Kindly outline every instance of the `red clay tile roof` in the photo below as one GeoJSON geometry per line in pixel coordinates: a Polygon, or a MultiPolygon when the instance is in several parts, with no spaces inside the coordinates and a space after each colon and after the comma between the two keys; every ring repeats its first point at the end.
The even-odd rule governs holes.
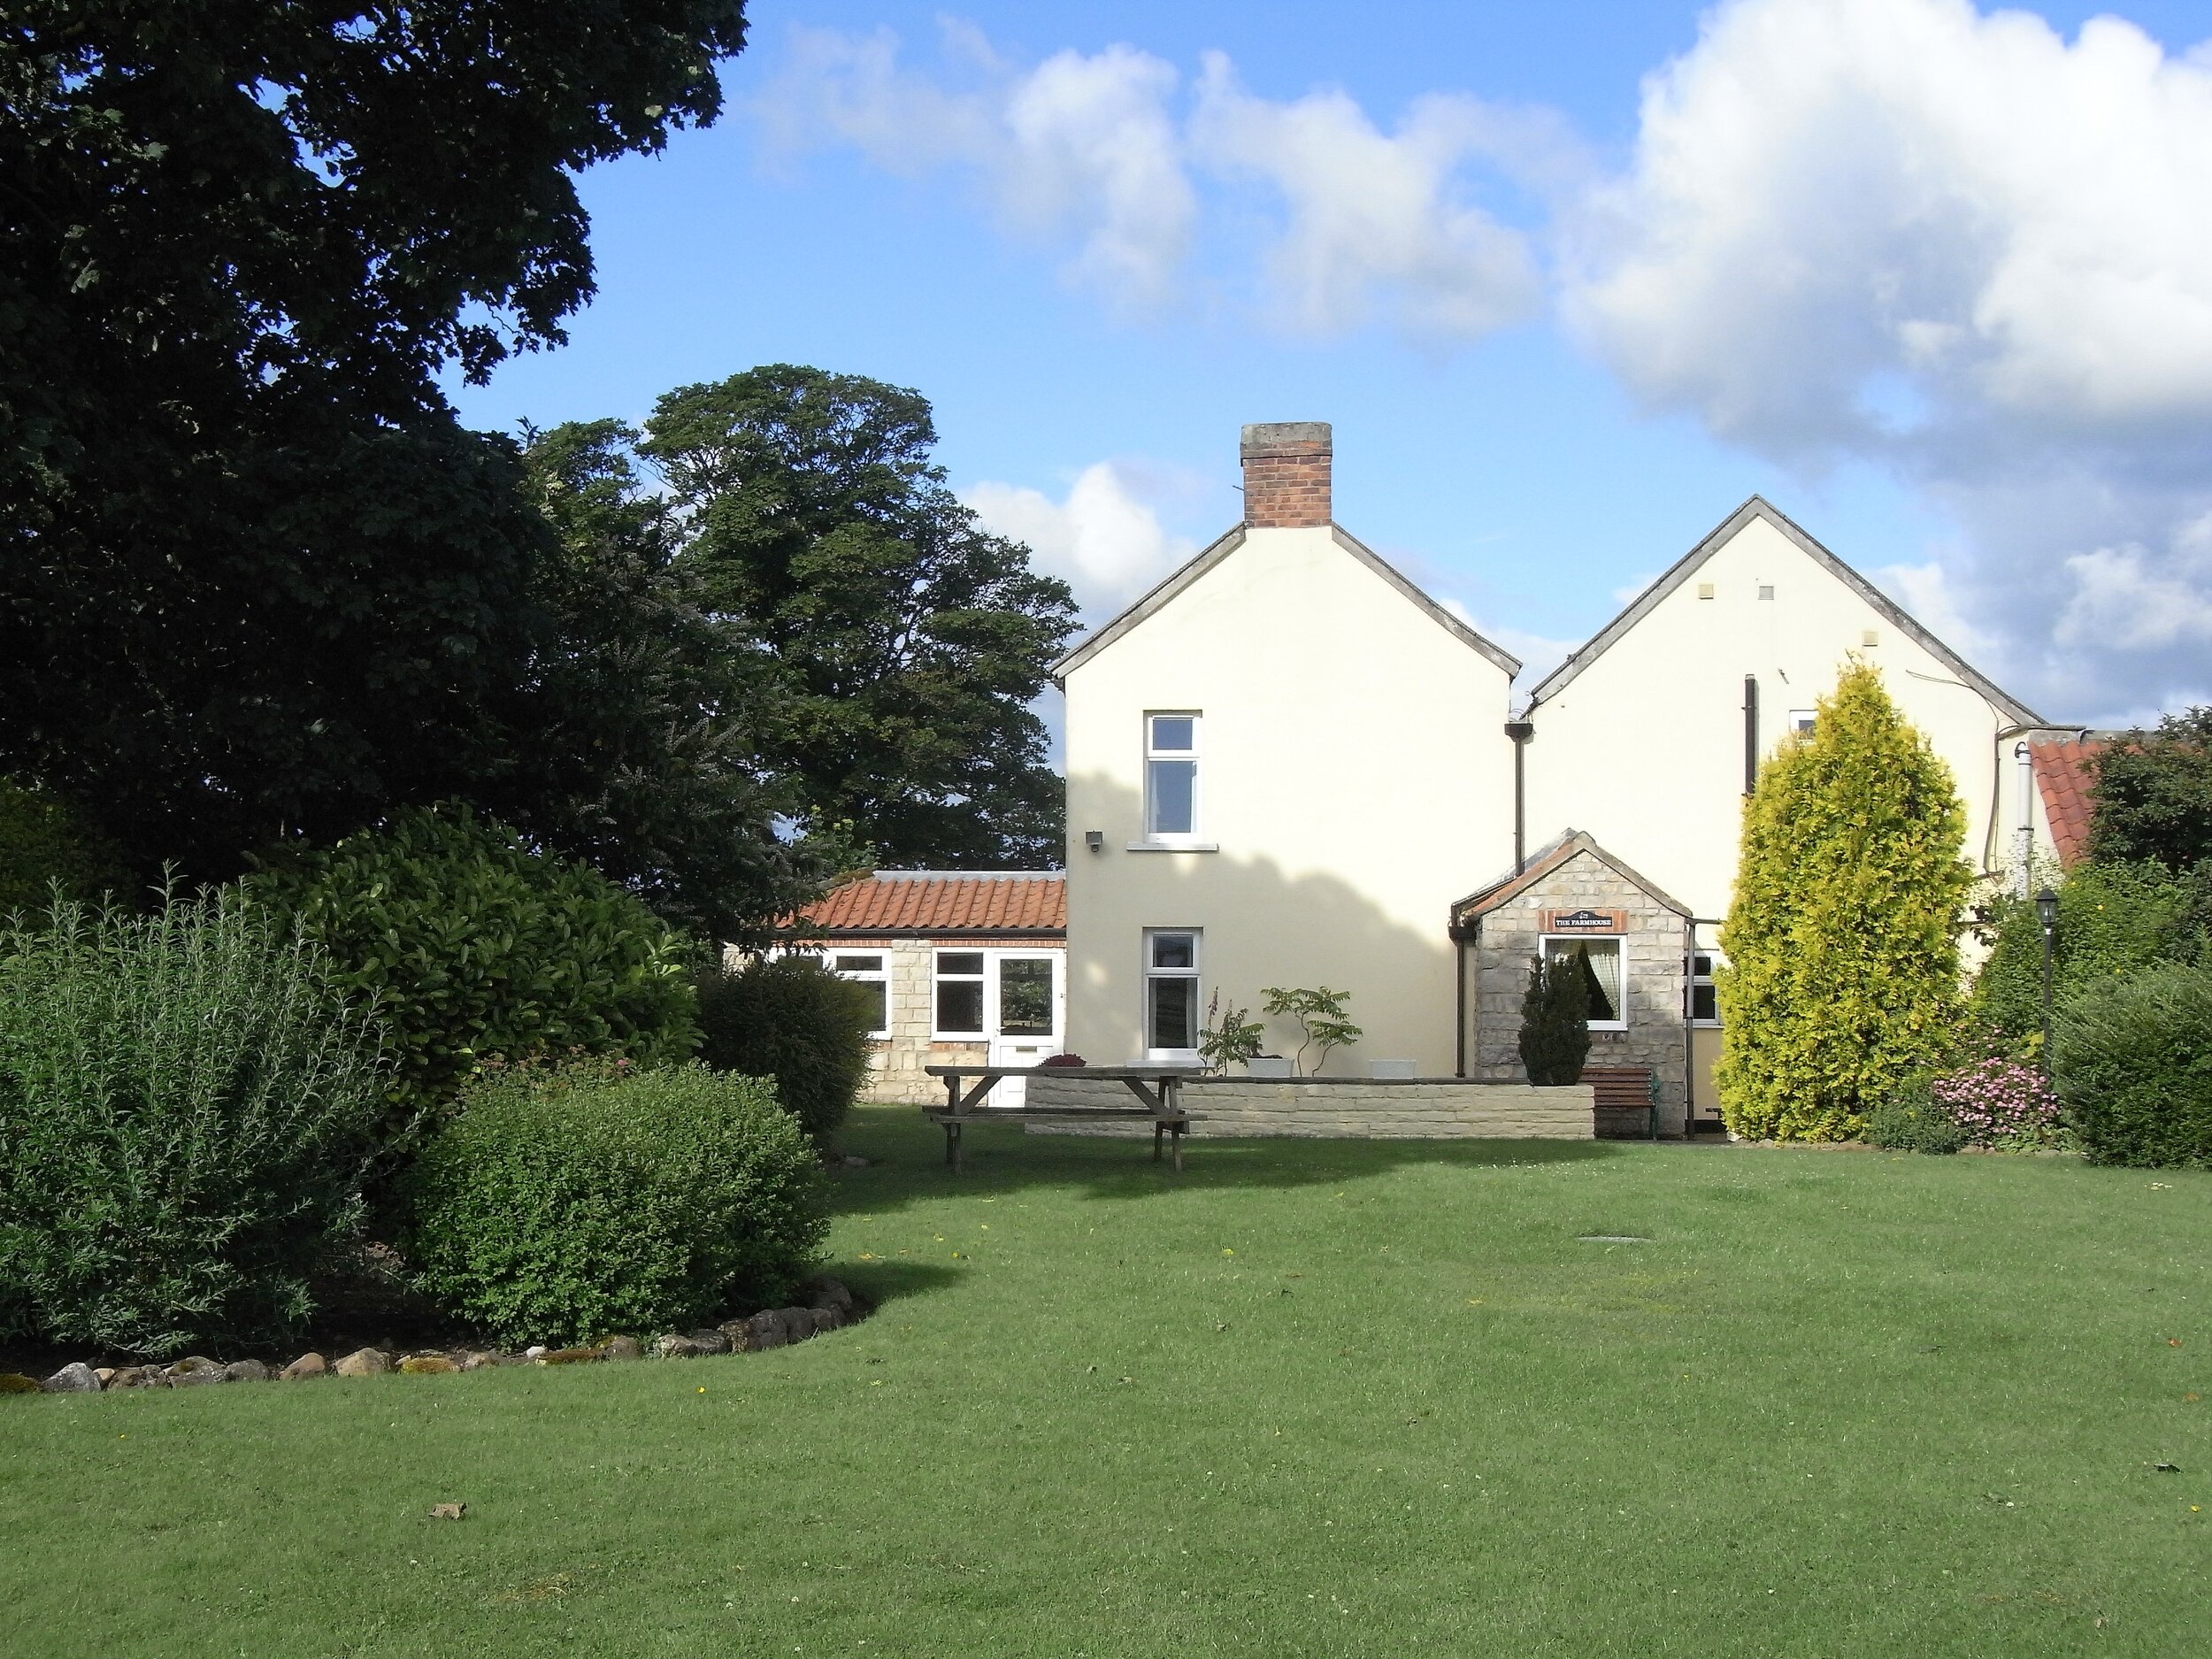
{"type": "Polygon", "coordinates": [[[2102,741],[2040,737],[2029,740],[2032,766],[2062,867],[2070,868],[2086,859],[2093,802],[2090,794],[2094,774],[2085,764],[2106,746],[2102,741]]]}
{"type": "Polygon", "coordinates": [[[1065,879],[1057,872],[973,873],[935,872],[880,872],[841,885],[782,926],[803,938],[817,933],[1065,933],[1065,879]]]}

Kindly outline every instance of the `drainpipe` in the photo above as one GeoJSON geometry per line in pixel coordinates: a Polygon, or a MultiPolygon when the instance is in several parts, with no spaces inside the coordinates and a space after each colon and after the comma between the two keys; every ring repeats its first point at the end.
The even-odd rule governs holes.
{"type": "Polygon", "coordinates": [[[1743,792],[1747,797],[1755,792],[1759,762],[1759,696],[1758,683],[1755,676],[1746,675],[1744,681],[1743,720],[1744,724],[1744,777],[1743,792]]]}
{"type": "Polygon", "coordinates": [[[1514,745],[1514,871],[1517,875],[1525,868],[1525,746],[1534,734],[1533,721],[1524,718],[1507,722],[1503,730],[1514,745]]]}
{"type": "Polygon", "coordinates": [[[2033,849],[2033,804],[2035,790],[2032,755],[2028,741],[2024,739],[2016,744],[2015,756],[2017,770],[2018,822],[2015,833],[2015,866],[2013,889],[2015,897],[2024,901],[2031,892],[2031,865],[2033,849]]]}
{"type": "Polygon", "coordinates": [[[1466,1074],[1466,937],[1464,925],[1455,918],[1448,931],[1455,945],[1455,1077],[1464,1079],[1466,1074]]]}

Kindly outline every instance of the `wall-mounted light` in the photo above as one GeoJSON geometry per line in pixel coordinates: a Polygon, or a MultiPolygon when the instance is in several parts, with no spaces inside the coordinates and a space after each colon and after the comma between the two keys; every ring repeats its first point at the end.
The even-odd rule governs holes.
{"type": "Polygon", "coordinates": [[[1103,849],[1103,833],[1102,830],[1093,829],[1085,832],[1085,842],[1089,851],[1094,854],[1102,853],[1103,849]]]}

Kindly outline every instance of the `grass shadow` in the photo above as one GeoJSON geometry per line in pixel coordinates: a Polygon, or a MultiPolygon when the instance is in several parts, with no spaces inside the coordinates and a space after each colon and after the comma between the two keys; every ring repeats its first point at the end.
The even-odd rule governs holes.
{"type": "Polygon", "coordinates": [[[1018,1125],[976,1125],[965,1130],[963,1171],[956,1176],[944,1161],[942,1132],[912,1107],[878,1106],[856,1111],[843,1138],[844,1148],[871,1159],[868,1168],[840,1171],[831,1202],[836,1213],[881,1213],[950,1195],[997,1195],[1037,1187],[1075,1190],[1087,1199],[1116,1201],[1182,1192],[1231,1188],[1288,1190],[1375,1176],[1415,1164],[1487,1169],[1590,1162],[1620,1155],[1613,1142],[1542,1140],[1369,1140],[1302,1138],[1192,1138],[1186,1142],[1184,1171],[1154,1161],[1143,1137],[1026,1134],[1018,1125]]]}

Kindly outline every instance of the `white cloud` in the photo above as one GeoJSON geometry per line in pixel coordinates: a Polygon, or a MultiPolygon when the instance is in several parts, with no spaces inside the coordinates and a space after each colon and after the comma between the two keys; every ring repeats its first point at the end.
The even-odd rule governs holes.
{"type": "Polygon", "coordinates": [[[1198,551],[1195,541],[1166,533],[1153,505],[1143,498],[1137,470],[1104,460],[1087,467],[1074,479],[1064,501],[1056,502],[1035,488],[987,480],[963,491],[962,497],[988,530],[1030,545],[1037,570],[1069,581],[1089,626],[1102,623],[1198,551]]]}
{"type": "Polygon", "coordinates": [[[958,165],[979,178],[1001,214],[1018,233],[1073,241],[1064,273],[1120,304],[1152,304],[1167,295],[1187,253],[1197,208],[1168,101],[1180,80],[1172,65],[1120,44],[1090,55],[1064,50],[1026,72],[1010,65],[972,28],[947,24],[948,84],[900,65],[896,36],[884,28],[865,35],[795,27],[786,64],[757,110],[778,147],[791,151],[830,141],[849,145],[887,171],[912,177],[958,165]]]}
{"type": "Polygon", "coordinates": [[[1949,511],[1967,533],[1959,549],[1936,550],[1939,572],[1902,582],[1916,600],[1981,624],[2001,675],[2055,713],[2121,706],[2194,672],[2177,655],[2200,644],[2212,571],[2181,556],[2181,534],[2212,503],[2212,53],[2170,58],[2132,24],[2096,18],[2070,42],[2028,12],[1980,12],[1964,0],[1732,0],[1707,14],[1696,48],[1647,77],[1632,165],[1580,200],[1562,222],[1563,316],[1650,407],[1691,409],[1715,434],[1801,466],[1855,456],[1884,463],[1949,511]]]}
{"type": "Polygon", "coordinates": [[[1468,340],[1533,314],[1542,304],[1542,280],[1527,238],[1471,199],[1470,171],[1486,170],[1541,188],[1585,166],[1566,127],[1548,111],[1501,108],[1460,94],[1421,97],[1387,134],[1340,90],[1276,102],[1246,91],[1225,55],[1210,52],[1188,96],[1175,65],[1126,44],[1088,54],[1064,50],[1027,68],[1009,63],[970,25],[944,25],[944,63],[933,73],[904,67],[894,34],[795,28],[784,65],[756,110],[777,148],[787,152],[833,143],[853,148],[886,171],[917,178],[953,167],[978,180],[1006,224],[1021,234],[1072,242],[1063,272],[1120,307],[1153,308],[1180,295],[1209,219],[1278,219],[1248,275],[1237,266],[1248,240],[1222,227],[1235,285],[1250,284],[1270,321],[1296,333],[1336,334],[1379,318],[1423,339],[1468,340]],[[1256,185],[1262,203],[1239,200],[1256,185]]]}
{"type": "Polygon", "coordinates": [[[1463,163],[1502,148],[1502,125],[1479,100],[1454,95],[1417,98],[1394,134],[1381,133],[1355,101],[1340,90],[1318,90],[1290,103],[1258,98],[1244,89],[1226,56],[1215,51],[1205,58],[1192,128],[1194,148],[1209,166],[1230,175],[1256,178],[1272,185],[1287,208],[1288,224],[1264,262],[1280,320],[1303,333],[1334,334],[1363,323],[1379,303],[1391,305],[1409,332],[1448,338],[1472,338],[1531,315],[1541,302],[1541,281],[1526,239],[1465,199],[1457,177],[1463,163]]]}

